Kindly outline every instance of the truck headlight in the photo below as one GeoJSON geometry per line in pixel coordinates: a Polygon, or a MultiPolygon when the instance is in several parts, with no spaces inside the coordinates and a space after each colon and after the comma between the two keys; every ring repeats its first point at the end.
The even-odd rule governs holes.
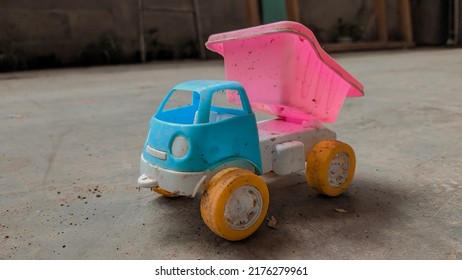
{"type": "Polygon", "coordinates": [[[171,145],[171,153],[174,157],[178,158],[182,158],[183,157],[187,154],[189,147],[188,140],[183,136],[176,136],[171,145]]]}

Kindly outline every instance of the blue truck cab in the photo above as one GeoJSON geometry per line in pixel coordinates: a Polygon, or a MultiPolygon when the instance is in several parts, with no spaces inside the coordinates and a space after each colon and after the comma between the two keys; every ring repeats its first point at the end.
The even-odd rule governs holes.
{"type": "Polygon", "coordinates": [[[193,197],[202,191],[209,178],[221,170],[230,167],[241,167],[260,175],[262,171],[262,167],[257,125],[255,116],[245,91],[241,84],[233,81],[198,80],[180,83],[171,90],[160,105],[156,114],[151,118],[149,131],[141,156],[141,175],[138,180],[139,187],[147,187],[168,196],[188,196],[193,197]],[[230,91],[237,93],[240,98],[240,106],[236,107],[215,105],[216,95],[225,94],[230,91]],[[180,107],[173,101],[179,94],[182,98],[186,97],[187,102],[180,107]]]}

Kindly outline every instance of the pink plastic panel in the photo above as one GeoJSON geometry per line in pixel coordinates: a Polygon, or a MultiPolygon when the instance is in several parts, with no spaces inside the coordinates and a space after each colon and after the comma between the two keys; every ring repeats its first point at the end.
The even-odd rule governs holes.
{"type": "MultiPolygon", "coordinates": [[[[346,96],[354,97],[363,95],[363,86],[330,57],[319,45],[311,31],[299,23],[285,21],[236,31],[212,35],[206,44],[207,48],[224,56],[226,79],[241,82],[248,93],[253,109],[289,119],[298,120],[317,120],[329,123],[335,121],[346,96]]],[[[229,93],[228,97],[233,103],[239,99],[229,93]]]]}

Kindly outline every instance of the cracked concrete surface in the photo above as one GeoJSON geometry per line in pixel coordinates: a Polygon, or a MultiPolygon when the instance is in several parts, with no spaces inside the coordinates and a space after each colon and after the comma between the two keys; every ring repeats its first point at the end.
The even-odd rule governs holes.
{"type": "Polygon", "coordinates": [[[168,90],[181,81],[193,79],[222,79],[224,75],[222,61],[158,63],[139,65],[34,71],[0,74],[0,259],[462,259],[462,94],[462,49],[443,49],[360,53],[336,55],[336,59],[365,85],[365,98],[347,100],[336,123],[328,126],[338,133],[339,139],[352,145],[357,155],[357,171],[350,189],[338,198],[326,198],[309,189],[302,174],[281,177],[267,176],[271,199],[268,215],[277,218],[277,229],[262,226],[256,234],[241,242],[229,242],[214,235],[202,222],[199,210],[200,199],[168,199],[146,190],[140,192],[135,188],[138,175],[139,156],[147,131],[149,119],[168,90]]]}

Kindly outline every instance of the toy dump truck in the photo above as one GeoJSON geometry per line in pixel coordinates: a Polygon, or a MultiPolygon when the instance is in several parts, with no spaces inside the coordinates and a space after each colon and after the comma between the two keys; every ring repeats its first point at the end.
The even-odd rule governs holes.
{"type": "Polygon", "coordinates": [[[280,22],[211,36],[206,44],[207,48],[224,56],[226,80],[201,80],[184,82],[174,87],[166,97],[151,120],[149,133],[141,157],[141,175],[138,180],[139,186],[149,188],[167,197],[202,195],[200,209],[203,220],[214,233],[228,240],[240,240],[249,236],[257,230],[265,219],[269,203],[269,192],[264,180],[259,176],[271,172],[281,175],[304,171],[309,186],[327,196],[338,196],[347,189],[353,177],[355,168],[355,153],[349,145],[336,140],[336,134],[321,124],[334,122],[345,98],[363,96],[363,86],[325,53],[310,30],[300,24],[292,22],[280,22]],[[254,110],[275,115],[274,119],[257,122],[254,110]],[[225,94],[229,105],[215,104],[215,96],[225,94]],[[186,98],[184,104],[172,101],[177,96],[186,98]]]}

